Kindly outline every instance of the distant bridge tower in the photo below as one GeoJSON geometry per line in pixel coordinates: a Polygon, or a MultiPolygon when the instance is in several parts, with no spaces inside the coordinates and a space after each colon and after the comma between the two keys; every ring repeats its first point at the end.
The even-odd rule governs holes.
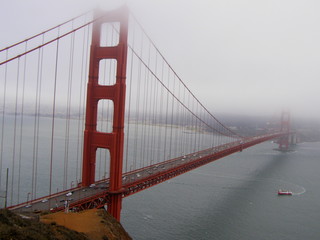
{"type": "Polygon", "coordinates": [[[123,162],[124,130],[125,101],[126,91],[126,75],[127,53],[128,23],[128,9],[124,7],[119,9],[105,13],[95,13],[95,20],[93,24],[91,49],[90,56],[89,76],[87,88],[87,99],[84,138],[83,166],[82,179],[82,186],[88,186],[95,182],[96,152],[98,148],[108,149],[110,153],[110,183],[109,188],[110,200],[108,204],[108,212],[120,221],[120,214],[122,202],[122,172],[123,162]],[[113,127],[112,132],[101,132],[97,131],[97,122],[98,102],[105,99],[113,101],[113,127]],[[99,62],[104,59],[112,59],[116,60],[116,80],[114,85],[99,85],[99,62]],[[118,23],[120,27],[119,32],[119,43],[115,46],[101,46],[101,40],[102,24],[113,24],[118,23]]]}
{"type": "Polygon", "coordinates": [[[279,148],[280,151],[287,151],[289,150],[290,138],[290,113],[286,111],[284,111],[282,112],[281,121],[281,131],[287,133],[286,135],[282,137],[278,140],[279,148]]]}

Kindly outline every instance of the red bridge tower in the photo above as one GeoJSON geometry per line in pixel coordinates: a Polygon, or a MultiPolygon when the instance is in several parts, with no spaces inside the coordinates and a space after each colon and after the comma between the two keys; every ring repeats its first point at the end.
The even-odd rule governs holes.
{"type": "Polygon", "coordinates": [[[109,187],[110,201],[108,205],[108,212],[120,221],[120,214],[122,202],[122,177],[123,157],[124,135],[125,95],[126,97],[126,74],[127,52],[128,22],[128,17],[129,13],[127,8],[124,7],[113,11],[105,13],[96,13],[95,16],[96,21],[93,24],[91,49],[90,56],[89,77],[87,87],[87,98],[84,140],[82,186],[88,186],[95,181],[95,174],[96,154],[97,148],[101,148],[108,149],[110,153],[110,183],[109,187]],[[113,122],[113,128],[111,133],[97,131],[97,114],[98,102],[103,99],[112,100],[114,105],[113,122]],[[98,81],[99,77],[99,62],[104,59],[116,59],[116,81],[114,85],[100,85],[98,81]],[[115,46],[101,46],[101,26],[106,23],[117,23],[120,25],[119,34],[119,43],[115,46]]]}
{"type": "Polygon", "coordinates": [[[289,149],[290,130],[290,113],[285,111],[282,112],[281,121],[281,130],[282,132],[286,132],[287,134],[279,139],[278,143],[279,145],[279,150],[282,151],[288,151],[289,149]]]}

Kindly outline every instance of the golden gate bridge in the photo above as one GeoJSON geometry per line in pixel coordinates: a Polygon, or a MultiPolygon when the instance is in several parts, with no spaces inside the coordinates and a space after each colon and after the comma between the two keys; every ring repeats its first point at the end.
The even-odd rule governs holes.
{"type": "Polygon", "coordinates": [[[242,136],[218,120],[196,97],[177,74],[135,18],[125,6],[116,10],[106,12],[100,11],[88,12],[43,32],[0,50],[1,115],[0,119],[0,188],[5,190],[5,206],[15,211],[49,211],[54,212],[69,209],[74,211],[105,206],[116,219],[120,220],[122,198],[126,197],[221,158],[268,140],[277,139],[281,151],[289,148],[290,122],[289,113],[283,112],[279,129],[270,131],[257,136],[242,136]]]}

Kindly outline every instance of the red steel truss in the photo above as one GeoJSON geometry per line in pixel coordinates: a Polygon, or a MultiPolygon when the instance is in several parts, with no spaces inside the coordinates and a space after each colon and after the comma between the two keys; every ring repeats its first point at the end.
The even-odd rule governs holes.
{"type": "MultiPolygon", "coordinates": [[[[120,192],[121,197],[126,197],[136,193],[180,175],[190,171],[214,161],[222,158],[236,152],[240,152],[244,149],[251,147],[262,142],[277,138],[280,138],[284,136],[288,136],[289,133],[284,132],[280,132],[276,133],[268,134],[262,136],[246,138],[240,141],[230,143],[217,147],[219,150],[212,154],[206,155],[205,154],[206,151],[210,151],[210,148],[196,153],[198,155],[205,155],[197,159],[184,164],[163,170],[155,174],[153,174],[147,177],[136,180],[123,186],[123,191],[120,192]]],[[[114,194],[110,194],[110,191],[104,191],[106,192],[101,192],[95,195],[70,204],[70,207],[76,210],[82,210],[86,209],[103,207],[106,203],[110,206],[113,195],[114,194]]],[[[180,158],[169,160],[160,164],[163,165],[168,164],[177,160],[181,160],[182,156],[180,158]]],[[[153,168],[155,166],[150,166],[145,169],[134,171],[137,173],[153,168]]],[[[63,207],[59,208],[53,210],[55,211],[59,211],[63,210],[63,207]]],[[[190,156],[195,153],[192,153],[190,156]]]]}

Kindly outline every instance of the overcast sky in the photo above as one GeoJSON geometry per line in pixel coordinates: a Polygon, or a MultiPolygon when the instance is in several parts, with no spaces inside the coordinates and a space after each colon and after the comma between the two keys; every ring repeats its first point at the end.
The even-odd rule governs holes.
{"type": "MultiPolygon", "coordinates": [[[[280,115],[281,110],[291,110],[292,116],[303,116],[320,119],[320,13],[320,1],[316,0],[159,0],[128,0],[128,5],[163,54],[178,74],[199,99],[214,113],[240,113],[252,115],[256,114],[269,116],[280,115]]],[[[125,1],[113,1],[57,0],[53,1],[35,0],[13,0],[7,1],[1,0],[0,15],[0,48],[4,47],[47,29],[73,17],[99,4],[106,8],[112,8],[125,1]]]]}

